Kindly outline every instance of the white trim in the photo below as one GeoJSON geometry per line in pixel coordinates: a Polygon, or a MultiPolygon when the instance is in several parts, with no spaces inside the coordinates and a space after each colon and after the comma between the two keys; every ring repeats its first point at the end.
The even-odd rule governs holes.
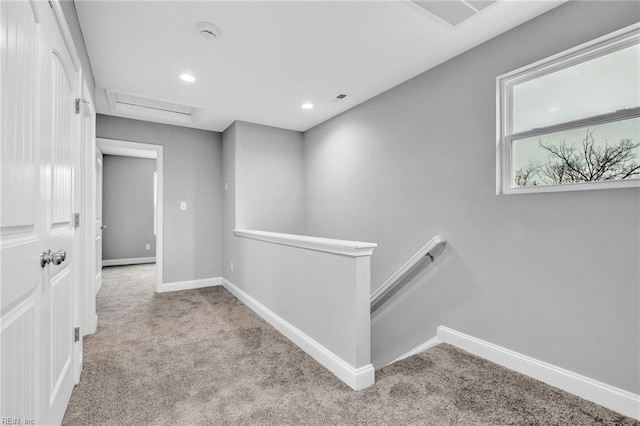
{"type": "Polygon", "coordinates": [[[640,29],[640,23],[635,23],[597,38],[555,54],[501,75],[497,78],[498,80],[513,79],[517,76],[522,75],[522,80],[518,80],[517,83],[528,80],[543,73],[557,72],[558,64],[564,60],[571,61],[582,62],[584,57],[590,58],[596,49],[599,53],[602,49],[607,50],[608,46],[597,46],[612,43],[618,44],[623,43],[639,34],[632,34],[640,29]]]}
{"type": "Polygon", "coordinates": [[[81,137],[84,153],[84,157],[80,172],[83,180],[83,190],[80,223],[80,230],[83,248],[80,259],[84,266],[84,276],[81,281],[93,284],[86,286],[81,286],[84,296],[81,303],[82,309],[83,325],[81,329],[83,335],[93,334],[97,328],[96,301],[96,292],[93,287],[96,276],[96,228],[95,224],[96,214],[96,169],[95,165],[96,153],[95,135],[96,127],[96,114],[92,95],[86,80],[82,78],[81,98],[87,101],[84,106],[81,116],[83,133],[81,137]]]}
{"type": "Polygon", "coordinates": [[[153,159],[157,159],[157,150],[149,148],[149,144],[116,140],[97,138],[97,144],[103,155],[113,155],[140,158],[153,159]]]}
{"type": "Polygon", "coordinates": [[[226,279],[222,277],[222,283],[224,287],[277,330],[317,361],[354,390],[361,390],[372,385],[375,380],[375,371],[372,364],[367,365],[359,368],[355,368],[313,339],[292,325],[226,279]]]}
{"type": "Polygon", "coordinates": [[[76,385],[79,383],[80,377],[80,373],[82,372],[83,364],[83,355],[81,351],[80,354],[78,358],[77,370],[78,374],[76,377],[75,383],[76,385]]]}
{"type": "MultiPolygon", "coordinates": [[[[67,371],[71,365],[73,357],[67,359],[64,365],[59,374],[58,378],[50,395],[49,400],[49,408],[53,407],[58,396],[58,393],[60,390],[67,374],[67,371]]],[[[65,411],[69,404],[68,400],[65,404],[65,411]]]]}
{"type": "Polygon", "coordinates": [[[156,278],[155,291],[158,292],[163,284],[163,236],[164,224],[163,220],[164,200],[163,190],[164,186],[163,181],[164,170],[163,160],[164,156],[163,151],[163,146],[159,145],[118,140],[101,138],[96,138],[96,146],[103,149],[116,148],[120,150],[123,154],[128,150],[128,156],[136,157],[140,157],[141,151],[146,152],[151,151],[155,152],[156,158],[157,186],[157,224],[158,224],[156,236],[156,278]]]}
{"type": "Polygon", "coordinates": [[[385,282],[385,283],[373,292],[370,297],[370,303],[372,307],[377,303],[379,299],[383,297],[386,292],[405,276],[422,260],[432,251],[441,245],[447,243],[443,236],[437,235],[430,240],[389,278],[385,282]]]}
{"type": "Polygon", "coordinates": [[[82,64],[73,40],[73,38],[63,11],[61,5],[61,0],[49,0],[50,5],[57,25],[61,34],[75,68],[76,72],[80,72],[82,68],[82,64]]]}
{"type": "Polygon", "coordinates": [[[567,184],[551,185],[541,185],[526,187],[505,187],[501,194],[508,195],[533,193],[556,192],[577,191],[590,190],[613,189],[636,188],[640,187],[640,179],[630,179],[628,180],[604,181],[583,182],[567,184]]]}
{"type": "MultiPolygon", "coordinates": [[[[36,303],[35,294],[33,290],[31,290],[30,295],[28,292],[26,298],[19,302],[13,307],[9,309],[5,308],[6,312],[0,312],[0,332],[6,330],[11,324],[17,320],[26,312],[30,309],[34,308],[36,303]]],[[[14,301],[8,306],[14,305],[14,301]]]]}
{"type": "Polygon", "coordinates": [[[40,12],[38,7],[36,3],[38,2],[35,0],[29,0],[36,22],[36,23],[40,24],[41,22],[40,12]]]}
{"type": "Polygon", "coordinates": [[[428,349],[438,345],[438,344],[443,343],[436,336],[423,343],[406,353],[402,355],[390,363],[391,364],[400,361],[409,357],[425,351],[428,349]]]}
{"type": "Polygon", "coordinates": [[[108,266],[132,265],[139,264],[156,263],[156,257],[141,257],[139,258],[132,258],[114,259],[104,260],[103,258],[102,265],[103,267],[108,266]]]}
{"type": "Polygon", "coordinates": [[[440,325],[437,332],[437,339],[442,342],[450,344],[483,358],[543,382],[627,416],[640,420],[640,396],[556,366],[482,340],[448,328],[440,325]]]}
{"type": "Polygon", "coordinates": [[[377,244],[373,243],[349,241],[307,236],[243,229],[234,229],[234,235],[240,237],[306,249],[322,252],[330,253],[348,256],[352,257],[371,256],[377,244]]]}
{"type": "MultiPolygon", "coordinates": [[[[95,297],[97,297],[97,295],[101,289],[103,284],[102,281],[102,275],[101,271],[99,275],[100,279],[98,280],[99,284],[95,291],[95,297]]],[[[95,321],[97,327],[98,320],[97,313],[96,312],[95,321]]],[[[93,278],[92,280],[94,283],[97,279],[97,276],[95,277],[91,277],[93,278]]]]}
{"type": "Polygon", "coordinates": [[[164,184],[164,171],[164,161],[163,146],[157,146],[156,173],[157,171],[157,203],[156,207],[157,213],[156,252],[157,261],[156,262],[156,291],[163,282],[163,267],[164,239],[163,235],[164,223],[163,219],[164,203],[164,196],[163,192],[164,184]]]}
{"type": "Polygon", "coordinates": [[[167,283],[163,283],[160,287],[156,292],[160,293],[184,290],[196,289],[200,288],[218,286],[222,284],[222,277],[212,277],[214,278],[209,278],[176,282],[167,283]]]}

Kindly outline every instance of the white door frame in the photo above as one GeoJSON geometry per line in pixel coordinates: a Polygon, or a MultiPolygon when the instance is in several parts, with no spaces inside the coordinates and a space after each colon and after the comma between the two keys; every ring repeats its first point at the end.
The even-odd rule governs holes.
{"type": "Polygon", "coordinates": [[[84,153],[81,175],[83,182],[83,204],[80,212],[81,252],[82,277],[80,281],[81,285],[81,335],[93,334],[97,328],[96,308],[94,282],[96,268],[95,241],[95,228],[94,223],[96,211],[96,198],[95,190],[96,182],[95,165],[96,145],[95,141],[96,113],[92,96],[87,83],[83,79],[81,97],[83,105],[81,109],[82,131],[81,137],[84,153]]]}
{"type": "Polygon", "coordinates": [[[115,152],[119,155],[142,158],[149,158],[156,159],[157,185],[157,217],[156,244],[156,275],[155,292],[159,292],[162,286],[163,258],[163,146],[159,145],[101,138],[96,138],[96,143],[98,147],[103,153],[108,155],[115,152]]]}

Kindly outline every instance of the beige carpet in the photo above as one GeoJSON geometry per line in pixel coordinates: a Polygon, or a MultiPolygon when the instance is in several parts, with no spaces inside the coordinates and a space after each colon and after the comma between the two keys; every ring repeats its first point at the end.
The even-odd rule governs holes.
{"type": "Polygon", "coordinates": [[[84,368],[79,385],[75,388],[63,423],[71,425],[109,424],[114,425],[195,425],[199,424],[310,425],[553,425],[636,425],[640,423],[444,344],[378,371],[375,385],[359,393],[350,389],[256,315],[222,287],[158,294],[153,294],[154,264],[105,268],[103,288],[98,297],[99,330],[86,338],[84,345],[84,368]]]}

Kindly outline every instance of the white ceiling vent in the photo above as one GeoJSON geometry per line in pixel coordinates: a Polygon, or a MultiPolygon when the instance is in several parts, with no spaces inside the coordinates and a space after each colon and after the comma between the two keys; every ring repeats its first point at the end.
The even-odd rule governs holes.
{"type": "Polygon", "coordinates": [[[184,105],[162,100],[148,98],[136,95],[122,93],[109,90],[105,90],[110,110],[145,118],[162,121],[170,121],[179,123],[196,124],[203,111],[203,108],[184,105]]]}
{"type": "Polygon", "coordinates": [[[453,26],[455,26],[466,20],[497,1],[498,0],[470,0],[466,1],[462,0],[411,0],[416,4],[442,20],[453,26]]]}

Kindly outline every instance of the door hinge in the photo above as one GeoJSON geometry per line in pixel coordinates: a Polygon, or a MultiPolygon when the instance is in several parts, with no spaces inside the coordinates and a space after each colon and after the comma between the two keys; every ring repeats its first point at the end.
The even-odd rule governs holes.
{"type": "Polygon", "coordinates": [[[79,342],[80,338],[80,329],[79,327],[75,327],[74,332],[74,342],[79,342]]]}
{"type": "Polygon", "coordinates": [[[75,101],[75,112],[76,114],[80,114],[80,107],[81,103],[89,104],[90,102],[87,101],[81,98],[76,98],[75,101]]]}
{"type": "Polygon", "coordinates": [[[74,228],[79,228],[80,226],[80,213],[74,213],[73,221],[74,225],[74,228]]]}

